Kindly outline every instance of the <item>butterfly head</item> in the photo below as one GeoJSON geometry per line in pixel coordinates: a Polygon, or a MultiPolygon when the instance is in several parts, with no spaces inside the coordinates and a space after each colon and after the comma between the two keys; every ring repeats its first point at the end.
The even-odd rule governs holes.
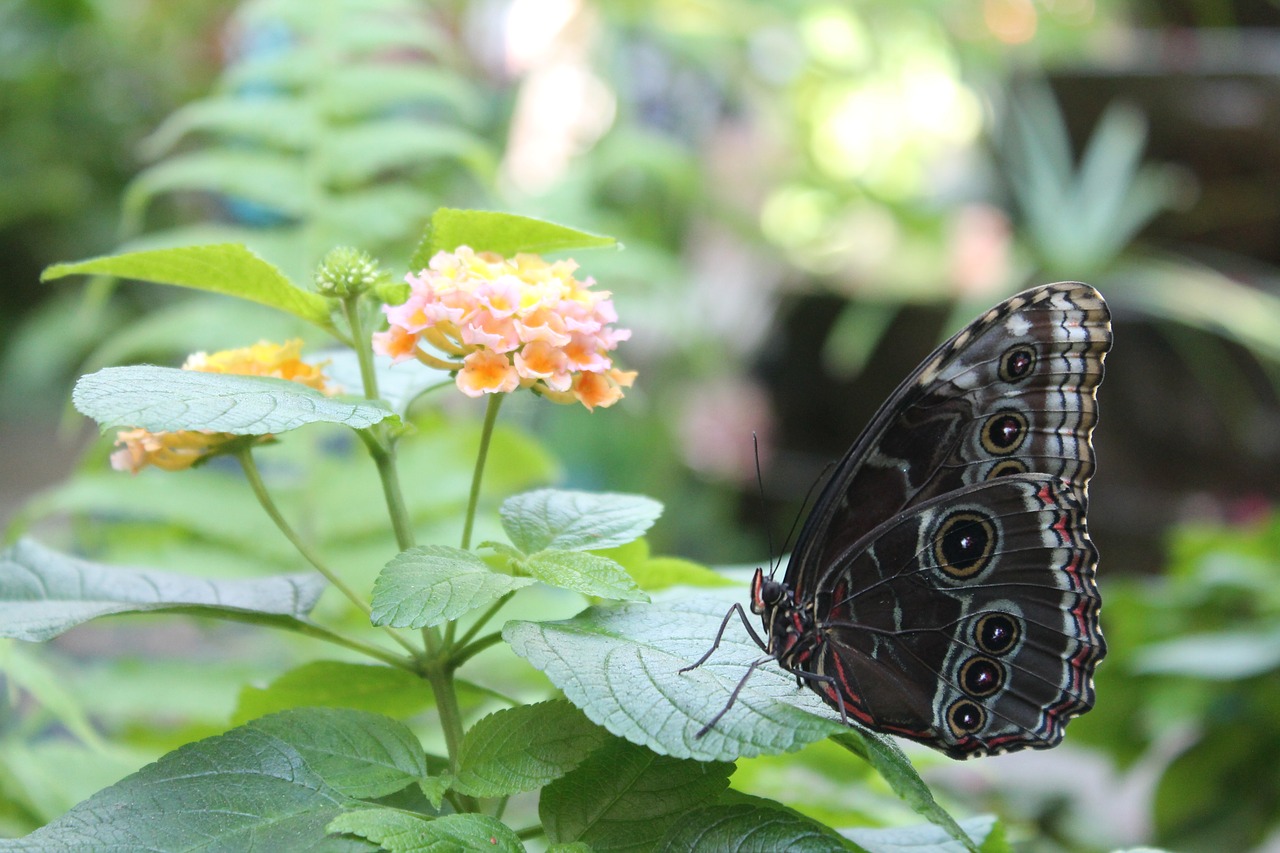
{"type": "Polygon", "coordinates": [[[757,568],[752,582],[751,593],[751,611],[758,615],[764,614],[767,610],[775,608],[786,598],[788,588],[782,583],[774,580],[770,577],[765,577],[762,569],[757,568]]]}

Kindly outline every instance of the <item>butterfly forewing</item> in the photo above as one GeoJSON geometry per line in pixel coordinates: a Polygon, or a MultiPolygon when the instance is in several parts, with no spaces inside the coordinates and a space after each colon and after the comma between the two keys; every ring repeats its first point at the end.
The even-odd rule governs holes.
{"type": "Polygon", "coordinates": [[[1100,600],[1093,578],[1097,557],[1086,531],[1087,485],[1095,464],[1090,439],[1097,415],[1095,397],[1112,337],[1107,306],[1088,284],[1058,283],[1025,291],[987,312],[933,352],[887,401],[829,478],[797,540],[782,586],[788,593],[763,613],[766,625],[813,625],[780,661],[848,717],[875,729],[914,738],[958,757],[1057,744],[1067,720],[1093,706],[1092,669],[1106,652],[1098,623],[1100,600]]]}
{"type": "Polygon", "coordinates": [[[892,394],[833,472],[798,538],[785,580],[800,601],[810,594],[805,587],[814,567],[830,564],[831,555],[844,551],[874,527],[911,505],[972,483],[1023,472],[1051,473],[1085,488],[1094,466],[1090,437],[1096,420],[1095,390],[1102,378],[1102,360],[1111,343],[1109,312],[1097,290],[1080,283],[1058,283],[1026,291],[993,308],[934,351],[892,394]]]}

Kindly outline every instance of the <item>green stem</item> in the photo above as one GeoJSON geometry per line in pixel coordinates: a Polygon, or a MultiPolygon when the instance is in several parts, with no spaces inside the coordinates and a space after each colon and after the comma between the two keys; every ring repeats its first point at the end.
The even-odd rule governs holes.
{"type": "Polygon", "coordinates": [[[513,596],[513,591],[503,595],[475,620],[471,626],[457,642],[458,646],[466,646],[470,641],[483,627],[513,596]]]}
{"type": "MultiPolygon", "coordinates": [[[[316,551],[294,531],[282,514],[267,490],[252,455],[251,447],[245,446],[236,453],[251,488],[260,504],[278,528],[305,559],[359,609],[368,617],[372,616],[371,606],[335,572],[327,565],[316,551]]],[[[418,650],[397,632],[386,627],[387,634],[413,655],[417,656],[418,650]]]]}
{"type": "Polygon", "coordinates": [[[371,339],[365,334],[359,307],[360,295],[346,297],[342,301],[343,309],[348,323],[360,369],[362,382],[366,398],[374,401],[380,397],[373,357],[371,339]]]}
{"type": "MultiPolygon", "coordinates": [[[[461,715],[454,686],[451,664],[437,659],[427,666],[425,675],[430,684],[437,703],[437,708],[446,745],[451,773],[458,774],[460,748],[463,737],[463,729],[461,715]]],[[[471,797],[462,797],[463,811],[475,811],[476,805],[471,797]]]]}
{"type": "Polygon", "coordinates": [[[502,640],[501,632],[494,632],[479,639],[469,645],[465,645],[451,656],[451,662],[454,667],[461,666],[464,662],[485,649],[496,644],[502,640]]]}
{"type": "Polygon", "coordinates": [[[342,646],[391,665],[418,674],[420,669],[416,659],[404,657],[342,634],[314,623],[300,621],[290,626],[290,630],[342,646]]]}
{"type": "Polygon", "coordinates": [[[365,445],[377,469],[398,547],[402,551],[414,546],[415,538],[408,510],[403,497],[403,492],[401,488],[393,449],[381,441],[371,430],[363,429],[356,432],[365,445]]]}
{"type": "Polygon", "coordinates": [[[461,550],[469,550],[475,517],[478,504],[483,474],[491,439],[499,408],[505,395],[496,393],[489,396],[482,429],[479,449],[473,475],[461,542],[461,550]]]}

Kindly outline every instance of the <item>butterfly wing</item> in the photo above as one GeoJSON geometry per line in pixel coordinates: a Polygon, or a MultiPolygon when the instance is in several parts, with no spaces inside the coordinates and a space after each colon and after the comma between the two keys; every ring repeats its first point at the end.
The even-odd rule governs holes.
{"type": "Polygon", "coordinates": [[[935,496],[996,477],[1026,472],[1053,474],[1078,486],[1084,494],[1095,464],[1090,438],[1097,416],[1095,391],[1103,376],[1103,359],[1111,344],[1110,314],[1100,294],[1085,283],[1065,282],[1033,288],[1000,303],[940,346],[894,391],[831,474],[797,540],[784,580],[799,602],[810,598],[809,584],[819,570],[872,529],[904,509],[935,496]]]}
{"type": "Polygon", "coordinates": [[[1106,652],[1098,624],[1100,601],[1094,581],[1096,553],[1084,529],[1085,497],[1077,487],[1052,475],[1024,474],[972,485],[922,503],[884,523],[832,564],[817,581],[816,612],[822,614],[815,672],[832,680],[814,683],[835,708],[843,703],[852,718],[877,729],[926,742],[956,757],[1057,744],[1068,720],[1093,706],[1092,669],[1106,652]]]}
{"type": "Polygon", "coordinates": [[[1112,340],[1108,307],[1095,289],[1081,283],[1058,283],[1028,290],[996,306],[937,349],[899,386],[832,473],[798,539],[784,579],[796,608],[814,614],[817,672],[831,680],[811,682],[821,695],[866,725],[929,743],[957,758],[1059,742],[1065,722],[1093,705],[1092,670],[1106,652],[1097,619],[1100,601],[1093,578],[1096,555],[1086,531],[1087,484],[1095,466],[1090,438],[1096,419],[1095,393],[1112,340]]]}

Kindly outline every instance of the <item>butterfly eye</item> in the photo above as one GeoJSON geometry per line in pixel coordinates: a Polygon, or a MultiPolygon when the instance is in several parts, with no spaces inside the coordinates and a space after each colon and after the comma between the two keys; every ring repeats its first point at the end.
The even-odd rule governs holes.
{"type": "Polygon", "coordinates": [[[947,720],[952,733],[957,737],[961,737],[977,730],[983,726],[987,715],[980,705],[967,699],[961,699],[951,705],[947,712],[947,720]]]}
{"type": "Polygon", "coordinates": [[[1004,682],[1004,671],[998,663],[988,658],[980,656],[976,656],[965,662],[960,671],[960,683],[964,691],[972,696],[980,698],[990,696],[999,691],[1004,682]]]}
{"type": "Polygon", "coordinates": [[[934,539],[934,555],[937,566],[950,577],[957,580],[966,580],[975,576],[988,565],[995,550],[996,532],[992,521],[983,515],[970,511],[959,511],[948,516],[939,527],[934,539]]]}
{"type": "Polygon", "coordinates": [[[982,651],[992,655],[1003,655],[1013,648],[1018,641],[1021,632],[1016,622],[1010,617],[1001,613],[990,613],[985,615],[977,622],[974,632],[976,644],[982,651]]]}
{"type": "Polygon", "coordinates": [[[1000,360],[999,371],[1000,378],[1006,382],[1015,383],[1024,379],[1033,372],[1036,362],[1036,353],[1032,347],[1025,345],[1017,345],[1005,351],[1000,360]]]}
{"type": "Polygon", "coordinates": [[[1028,421],[1021,413],[1013,411],[1003,411],[991,416],[982,426],[981,441],[984,449],[994,455],[1007,455],[1017,450],[1028,431],[1028,421]]]}

